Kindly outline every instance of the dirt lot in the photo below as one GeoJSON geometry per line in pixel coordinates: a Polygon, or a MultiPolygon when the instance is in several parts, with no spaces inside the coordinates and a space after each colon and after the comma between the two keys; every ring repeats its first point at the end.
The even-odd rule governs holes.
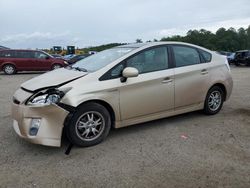
{"type": "Polygon", "coordinates": [[[66,141],[60,149],[31,144],[19,138],[14,132],[10,115],[10,106],[12,95],[22,82],[39,74],[21,74],[10,76],[0,75],[0,187],[94,187],[193,187],[250,187],[250,67],[233,68],[232,71],[234,82],[234,88],[230,100],[225,103],[221,112],[214,116],[207,116],[199,112],[195,112],[116,130],[112,130],[106,141],[96,146],[87,148],[73,148],[69,156],[65,156],[66,141]],[[180,137],[184,134],[187,138],[180,137]]]}

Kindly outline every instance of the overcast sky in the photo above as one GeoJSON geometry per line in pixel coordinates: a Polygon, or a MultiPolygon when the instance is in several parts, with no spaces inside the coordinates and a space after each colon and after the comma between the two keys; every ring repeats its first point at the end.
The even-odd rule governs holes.
{"type": "Polygon", "coordinates": [[[170,36],[178,34],[183,35],[190,29],[197,29],[204,28],[214,32],[221,27],[229,28],[230,26],[237,28],[250,26],[250,0],[152,0],[0,0],[0,45],[15,48],[50,48],[55,45],[65,46],[70,45],[74,45],[80,47],[92,46],[106,43],[117,42],[133,42],[138,38],[145,40],[160,39],[165,36],[170,36]]]}

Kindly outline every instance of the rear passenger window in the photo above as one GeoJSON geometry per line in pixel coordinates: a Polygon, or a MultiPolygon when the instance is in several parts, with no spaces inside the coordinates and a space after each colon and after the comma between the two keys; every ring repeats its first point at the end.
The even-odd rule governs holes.
{"type": "Polygon", "coordinates": [[[33,55],[31,52],[25,51],[17,51],[16,53],[16,57],[19,58],[32,58],[32,54],[33,55]]]}
{"type": "Polygon", "coordinates": [[[200,56],[197,50],[196,49],[184,46],[173,46],[173,50],[176,66],[177,67],[187,66],[192,65],[199,64],[200,62],[200,56]]]}
{"type": "Polygon", "coordinates": [[[203,50],[199,50],[201,54],[203,59],[204,59],[204,62],[211,62],[212,56],[211,54],[203,50]]]}

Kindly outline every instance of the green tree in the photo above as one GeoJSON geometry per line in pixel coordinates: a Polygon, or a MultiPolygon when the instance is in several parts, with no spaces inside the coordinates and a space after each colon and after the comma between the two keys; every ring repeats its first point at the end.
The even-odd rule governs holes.
{"type": "Polygon", "coordinates": [[[224,28],[220,28],[215,32],[217,33],[211,33],[213,32],[204,29],[198,30],[189,30],[185,36],[174,35],[174,36],[169,37],[164,37],[160,40],[163,41],[179,41],[186,42],[194,44],[208,48],[212,50],[223,51],[235,51],[243,49],[250,49],[250,25],[247,29],[241,28],[236,31],[234,28],[229,28],[228,30],[224,28]]]}
{"type": "Polygon", "coordinates": [[[136,43],[143,43],[142,39],[136,39],[136,43]]]}

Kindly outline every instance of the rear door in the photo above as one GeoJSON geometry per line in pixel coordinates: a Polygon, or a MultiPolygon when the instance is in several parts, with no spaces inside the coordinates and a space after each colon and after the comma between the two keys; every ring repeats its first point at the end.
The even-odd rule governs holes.
{"type": "MultiPolygon", "coordinates": [[[[173,59],[175,63],[176,68],[174,69],[175,73],[175,109],[177,110],[182,108],[186,108],[197,105],[204,101],[207,92],[209,80],[209,68],[208,63],[201,59],[201,55],[198,49],[184,45],[172,45],[172,49],[173,59]]],[[[209,53],[204,51],[205,55],[209,56],[209,53]]],[[[211,57],[210,60],[211,62],[211,57]]]]}

